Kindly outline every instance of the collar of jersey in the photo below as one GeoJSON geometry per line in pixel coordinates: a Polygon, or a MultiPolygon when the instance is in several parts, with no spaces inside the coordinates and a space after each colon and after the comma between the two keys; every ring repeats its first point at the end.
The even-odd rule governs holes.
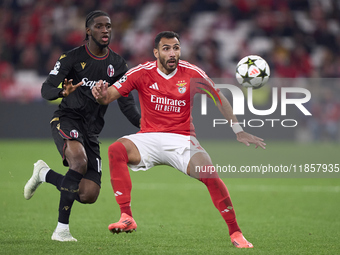
{"type": "Polygon", "coordinates": [[[168,75],[159,70],[157,66],[157,72],[164,78],[168,80],[174,76],[177,72],[177,67],[172,73],[168,74],[168,75]]]}
{"type": "Polygon", "coordinates": [[[109,49],[108,48],[107,54],[103,55],[105,56],[99,57],[97,56],[92,53],[91,52],[88,47],[86,43],[85,46],[85,48],[87,53],[93,58],[97,60],[102,60],[108,57],[109,53],[109,49]]]}

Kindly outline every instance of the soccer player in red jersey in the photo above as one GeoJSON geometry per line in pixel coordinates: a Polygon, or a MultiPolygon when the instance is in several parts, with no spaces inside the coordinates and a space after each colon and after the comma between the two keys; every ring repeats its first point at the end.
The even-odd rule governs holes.
{"type": "MultiPolygon", "coordinates": [[[[196,138],[190,111],[193,104],[192,96],[196,93],[202,93],[203,90],[199,89],[193,78],[202,79],[205,89],[219,97],[218,107],[227,121],[237,123],[237,119],[233,112],[230,104],[220,91],[215,88],[213,83],[204,72],[196,66],[180,59],[181,48],[178,34],[166,31],[158,34],[155,39],[154,55],[157,60],[152,62],[147,62],[129,70],[124,76],[111,87],[105,82],[99,81],[92,90],[93,95],[100,104],[106,105],[122,96],[127,96],[129,92],[135,89],[138,91],[141,109],[141,130],[136,134],[122,137],[109,146],[109,162],[111,181],[117,201],[120,207],[121,215],[119,222],[109,225],[109,230],[114,233],[125,232],[131,232],[138,227],[132,216],[130,204],[132,186],[129,173],[128,166],[134,171],[149,169],[156,165],[169,165],[197,179],[206,185],[216,208],[218,209],[228,226],[232,243],[239,248],[253,248],[252,244],[245,239],[237,223],[235,213],[227,187],[214,171],[206,173],[194,171],[196,166],[214,169],[208,153],[200,145],[196,138]]],[[[262,139],[243,131],[240,125],[235,123],[232,128],[236,134],[237,140],[247,145],[252,144],[265,149],[265,144],[262,139]]]]}

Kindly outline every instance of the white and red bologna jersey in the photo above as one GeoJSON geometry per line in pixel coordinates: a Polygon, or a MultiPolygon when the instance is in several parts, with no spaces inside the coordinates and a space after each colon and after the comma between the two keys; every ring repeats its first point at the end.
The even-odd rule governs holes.
{"type": "Polygon", "coordinates": [[[118,81],[114,85],[122,96],[128,96],[129,92],[135,89],[138,91],[141,110],[141,133],[152,132],[167,132],[185,135],[191,135],[195,136],[195,131],[192,123],[191,110],[193,103],[193,96],[197,93],[205,93],[204,90],[216,95],[219,90],[214,89],[214,84],[200,68],[185,61],[180,60],[176,70],[174,70],[171,74],[167,75],[161,72],[157,67],[157,61],[141,64],[131,69],[118,81]]]}

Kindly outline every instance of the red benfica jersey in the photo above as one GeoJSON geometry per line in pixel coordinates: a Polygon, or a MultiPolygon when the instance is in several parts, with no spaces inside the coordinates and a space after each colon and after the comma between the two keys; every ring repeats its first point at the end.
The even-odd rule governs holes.
{"type": "Polygon", "coordinates": [[[218,98],[218,91],[214,86],[214,84],[200,68],[185,61],[180,60],[176,69],[168,75],[165,74],[158,69],[156,61],[141,64],[131,69],[118,81],[114,85],[122,96],[128,96],[129,92],[136,89],[138,92],[141,109],[141,133],[152,132],[167,132],[185,135],[191,135],[195,136],[195,131],[192,122],[191,109],[193,106],[193,96],[197,93],[206,93],[206,91],[218,98]]]}

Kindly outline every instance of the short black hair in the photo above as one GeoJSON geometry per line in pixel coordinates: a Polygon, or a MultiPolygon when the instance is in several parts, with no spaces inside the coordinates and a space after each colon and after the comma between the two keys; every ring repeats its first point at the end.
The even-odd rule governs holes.
{"type": "Polygon", "coordinates": [[[157,49],[158,49],[159,43],[162,38],[168,38],[166,39],[177,38],[179,42],[180,41],[179,36],[176,32],[170,31],[165,31],[158,33],[155,38],[154,45],[155,43],[154,48],[157,49]]]}
{"type": "MultiPolygon", "coordinates": [[[[101,16],[105,16],[109,17],[108,13],[105,12],[100,10],[96,10],[91,12],[86,16],[86,18],[85,27],[88,28],[93,23],[95,18],[101,16]]],[[[86,32],[86,35],[85,40],[88,40],[88,35],[86,32]]]]}

